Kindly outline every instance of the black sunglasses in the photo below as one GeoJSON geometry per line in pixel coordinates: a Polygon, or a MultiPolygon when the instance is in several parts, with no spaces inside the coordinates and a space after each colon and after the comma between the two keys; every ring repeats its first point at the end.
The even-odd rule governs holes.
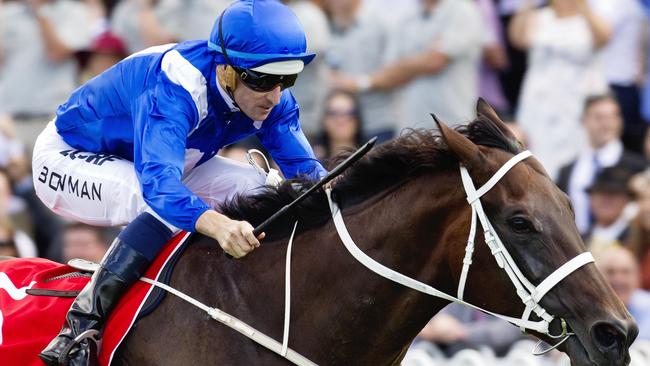
{"type": "Polygon", "coordinates": [[[294,85],[298,75],[297,74],[283,75],[276,75],[258,72],[249,69],[245,69],[233,66],[227,54],[222,33],[222,20],[227,8],[221,15],[219,19],[219,40],[221,44],[221,50],[227,64],[234,69],[241,81],[249,88],[258,92],[268,92],[274,89],[279,85],[282,91],[283,90],[294,85]]]}
{"type": "Polygon", "coordinates": [[[298,75],[297,74],[285,75],[277,75],[262,73],[235,67],[233,67],[239,78],[246,86],[255,91],[260,92],[268,92],[274,89],[279,85],[282,91],[283,90],[294,85],[298,75]]]}

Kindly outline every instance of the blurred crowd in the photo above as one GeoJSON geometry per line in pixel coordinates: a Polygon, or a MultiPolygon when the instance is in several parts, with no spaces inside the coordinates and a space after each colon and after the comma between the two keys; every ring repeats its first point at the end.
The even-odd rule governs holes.
{"type": "MultiPolygon", "coordinates": [[[[479,95],[488,101],[543,164],[550,175],[571,198],[578,229],[609,282],[640,323],[640,339],[650,340],[650,131],[647,127],[650,119],[650,0],[285,0],[304,25],[310,50],[318,54],[316,60],[305,68],[292,91],[300,105],[301,125],[319,158],[325,160],[374,136],[386,142],[408,127],[433,128],[430,112],[449,124],[460,125],[472,120],[479,95]]],[[[75,88],[130,54],[151,46],[208,37],[212,24],[231,0],[0,0],[0,255],[27,257],[40,256],[62,261],[76,257],[99,261],[116,231],[62,220],[51,213],[34,194],[30,165],[31,151],[36,137],[75,88]]],[[[497,354],[505,353],[521,336],[516,329],[472,311],[451,307],[430,322],[418,339],[418,344],[427,344],[450,356],[462,348],[488,346],[497,354]]],[[[259,144],[249,140],[222,150],[222,155],[244,160],[245,151],[259,144]]]]}

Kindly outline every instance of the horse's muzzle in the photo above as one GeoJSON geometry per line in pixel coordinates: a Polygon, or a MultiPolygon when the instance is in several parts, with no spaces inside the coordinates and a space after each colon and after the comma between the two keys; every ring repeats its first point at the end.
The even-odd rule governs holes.
{"type": "Polygon", "coordinates": [[[630,362],[628,348],[636,338],[638,334],[638,326],[631,320],[613,320],[596,322],[590,329],[590,335],[593,342],[600,353],[600,357],[603,365],[626,365],[630,362]]]}

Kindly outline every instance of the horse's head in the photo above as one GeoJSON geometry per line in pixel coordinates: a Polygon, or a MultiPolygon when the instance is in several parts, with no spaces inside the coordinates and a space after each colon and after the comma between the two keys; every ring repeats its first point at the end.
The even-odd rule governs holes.
{"type": "MultiPolygon", "coordinates": [[[[503,176],[496,185],[481,198],[482,207],[499,237],[523,274],[535,287],[556,270],[575,257],[587,251],[574,223],[574,217],[568,197],[554,184],[538,161],[531,157],[518,163],[503,176]]],[[[574,335],[559,347],[568,354],[575,365],[624,365],[630,362],[628,349],[638,333],[637,326],[624,306],[592,262],[579,268],[564,278],[541,299],[540,305],[556,318],[551,323],[550,334],[562,333],[561,319],[565,319],[574,335]]],[[[468,171],[477,188],[487,182],[521,147],[491,107],[481,100],[477,107],[478,120],[463,134],[436,120],[448,149],[468,171]],[[490,143],[490,139],[478,136],[477,124],[484,124],[481,129],[497,129],[512,143],[509,149],[497,148],[490,143]]],[[[465,296],[467,301],[495,312],[519,318],[524,310],[521,299],[515,292],[511,280],[495,262],[492,255],[479,234],[466,285],[465,296]]],[[[463,263],[465,244],[457,243],[450,252],[453,270],[460,273],[463,263]]],[[[459,217],[452,225],[467,227],[468,217],[459,217]]],[[[536,333],[537,336],[551,343],[558,343],[547,335],[536,333]]],[[[456,237],[459,242],[468,234],[465,230],[456,237]]]]}

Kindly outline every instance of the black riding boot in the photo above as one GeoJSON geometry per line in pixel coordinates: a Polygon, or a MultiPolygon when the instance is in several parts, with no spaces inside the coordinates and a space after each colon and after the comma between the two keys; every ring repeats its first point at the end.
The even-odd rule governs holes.
{"type": "Polygon", "coordinates": [[[51,366],[67,365],[74,366],[85,366],[89,364],[91,357],[96,358],[96,343],[99,339],[99,333],[103,328],[104,322],[108,315],[122,295],[143,273],[149,265],[149,260],[118,238],[114,242],[101,264],[101,268],[93,275],[91,281],[76,298],[66,316],[66,323],[59,334],[39,355],[46,365],[51,366]]]}

